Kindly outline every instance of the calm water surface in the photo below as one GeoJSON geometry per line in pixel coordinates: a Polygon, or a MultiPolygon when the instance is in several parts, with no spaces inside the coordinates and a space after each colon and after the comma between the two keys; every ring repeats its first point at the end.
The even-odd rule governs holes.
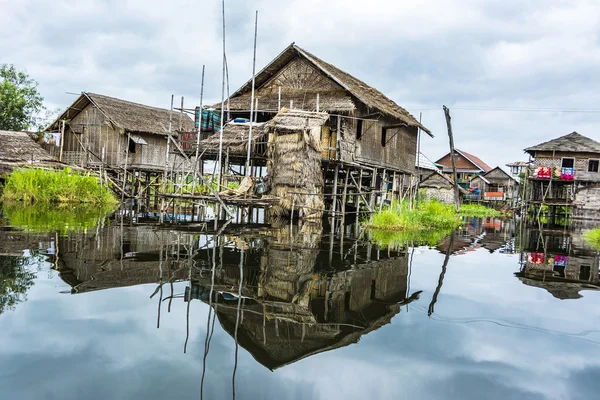
{"type": "Polygon", "coordinates": [[[598,253],[584,243],[579,233],[559,229],[515,231],[511,222],[473,219],[465,228],[433,246],[398,245],[379,247],[354,227],[348,227],[343,237],[319,226],[265,228],[241,231],[230,226],[217,236],[209,226],[204,234],[187,228],[156,229],[152,225],[122,226],[115,222],[68,234],[24,232],[5,223],[0,230],[0,332],[0,388],[4,399],[400,399],[595,399],[600,397],[600,292],[598,288],[598,253]]]}

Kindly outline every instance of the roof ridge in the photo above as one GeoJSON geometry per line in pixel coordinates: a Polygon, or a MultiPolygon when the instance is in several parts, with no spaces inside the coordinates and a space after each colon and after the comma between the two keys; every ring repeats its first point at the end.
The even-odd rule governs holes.
{"type": "Polygon", "coordinates": [[[96,96],[112,100],[130,104],[133,105],[144,108],[160,110],[160,111],[164,111],[171,112],[171,110],[167,108],[152,106],[147,105],[132,101],[110,96],[89,92],[82,92],[87,95],[92,96],[96,96]]]}

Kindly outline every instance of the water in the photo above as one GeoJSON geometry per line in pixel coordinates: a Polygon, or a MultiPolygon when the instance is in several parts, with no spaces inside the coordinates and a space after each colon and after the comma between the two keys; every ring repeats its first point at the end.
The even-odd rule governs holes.
{"type": "Polygon", "coordinates": [[[6,225],[0,229],[1,306],[0,323],[0,387],[4,398],[27,399],[289,399],[594,399],[600,392],[600,299],[597,252],[584,243],[579,231],[528,229],[522,232],[509,221],[487,219],[469,221],[465,228],[428,247],[400,243],[379,248],[356,226],[347,226],[343,237],[317,225],[244,229],[230,225],[216,236],[212,225],[176,226],[158,230],[153,224],[122,226],[116,221],[87,224],[84,231],[45,232],[35,223],[35,233],[6,225]]]}

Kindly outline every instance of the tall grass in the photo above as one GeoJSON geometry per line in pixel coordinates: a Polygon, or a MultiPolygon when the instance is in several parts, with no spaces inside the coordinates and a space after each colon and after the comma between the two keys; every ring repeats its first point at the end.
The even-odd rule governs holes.
{"type": "Polygon", "coordinates": [[[64,204],[55,205],[53,204],[38,204],[25,206],[22,204],[14,202],[7,202],[2,205],[2,213],[10,226],[21,228],[27,231],[36,232],[44,232],[55,231],[61,234],[65,234],[74,231],[84,230],[95,227],[101,221],[106,220],[107,215],[113,211],[113,207],[108,205],[98,205],[80,204],[76,205],[64,204]]]}
{"type": "Polygon", "coordinates": [[[600,228],[598,228],[586,232],[584,235],[584,239],[591,245],[598,250],[600,250],[600,228]]]}
{"type": "Polygon", "coordinates": [[[411,209],[407,203],[392,202],[391,206],[374,215],[369,227],[373,229],[401,230],[410,229],[416,230],[431,229],[452,229],[461,225],[461,219],[455,214],[455,210],[453,206],[444,204],[435,200],[418,202],[417,207],[411,209]]]}
{"type": "Polygon", "coordinates": [[[49,204],[56,203],[77,203],[98,204],[117,205],[117,200],[113,193],[105,187],[101,193],[99,177],[72,171],[69,167],[61,171],[44,170],[31,168],[15,170],[7,177],[1,200],[5,202],[16,202],[49,204]]]}

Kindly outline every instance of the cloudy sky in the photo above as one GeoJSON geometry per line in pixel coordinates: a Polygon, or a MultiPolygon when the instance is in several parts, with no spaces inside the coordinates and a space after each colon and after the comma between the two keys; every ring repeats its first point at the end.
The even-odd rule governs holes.
{"type": "MultiPolygon", "coordinates": [[[[415,0],[411,1],[303,0],[268,0],[242,1],[226,0],[227,56],[229,61],[231,93],[251,77],[254,10],[259,10],[257,66],[259,70],[292,42],[376,87],[419,118],[437,137],[423,140],[423,152],[435,161],[449,148],[441,104],[451,107],[456,147],[475,154],[492,166],[526,158],[521,149],[575,130],[600,141],[600,46],[597,40],[600,28],[600,2],[596,0],[415,0]]],[[[0,0],[0,63],[10,63],[27,72],[40,83],[40,89],[49,107],[67,107],[75,98],[66,92],[91,91],[156,106],[169,107],[170,95],[185,96],[188,107],[199,103],[201,66],[207,65],[206,100],[220,100],[221,68],[221,5],[219,0],[174,0],[167,2],[155,0],[53,0],[0,0]]]]}

